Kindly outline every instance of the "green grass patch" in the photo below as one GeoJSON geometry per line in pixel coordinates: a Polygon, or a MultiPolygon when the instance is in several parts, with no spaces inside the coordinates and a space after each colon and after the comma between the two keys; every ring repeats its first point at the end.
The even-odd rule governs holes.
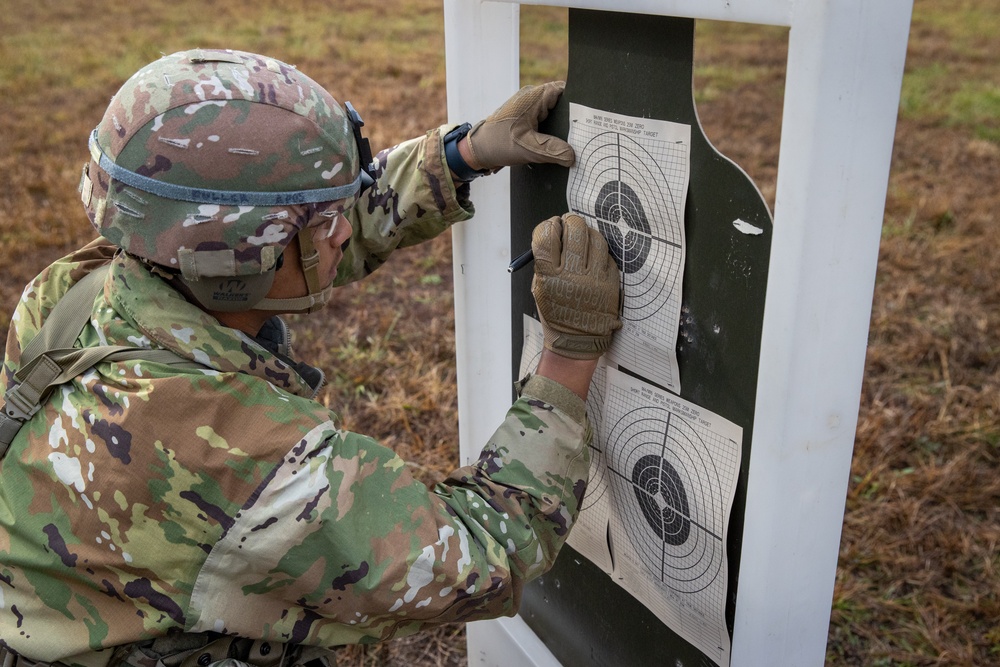
{"type": "Polygon", "coordinates": [[[105,33],[81,32],[71,23],[21,21],[16,32],[3,35],[4,76],[0,78],[0,91],[26,94],[52,89],[69,90],[94,87],[96,73],[103,73],[108,80],[121,83],[142,66],[165,54],[192,48],[237,48],[265,54],[277,54],[288,63],[313,62],[335,55],[374,68],[404,70],[408,64],[427,72],[443,62],[443,18],[440,12],[385,12],[376,5],[361,5],[339,10],[323,4],[279,0],[248,10],[237,4],[214,6],[211,20],[193,22],[188,11],[153,4],[110,6],[104,8],[108,25],[129,25],[128,30],[115,30],[113,40],[105,33]],[[81,44],[90,44],[91,48],[81,48],[81,44]]]}
{"type": "Polygon", "coordinates": [[[720,64],[716,63],[708,64],[694,64],[695,100],[698,103],[710,102],[745,85],[757,83],[761,81],[770,74],[771,68],[764,66],[756,66],[739,63],[720,64]]]}
{"type": "Polygon", "coordinates": [[[997,36],[1000,32],[1000,15],[995,4],[981,0],[918,0],[914,8],[909,47],[909,67],[903,78],[900,105],[901,118],[962,130],[972,137],[1000,144],[1000,79],[997,75],[997,36]],[[984,64],[992,75],[982,76],[984,64]]]}
{"type": "Polygon", "coordinates": [[[995,3],[981,0],[917,0],[914,7],[911,34],[920,36],[925,30],[935,33],[946,39],[950,50],[961,57],[991,57],[995,60],[995,48],[997,36],[1000,32],[1000,13],[995,3]]]}
{"type": "Polygon", "coordinates": [[[555,80],[565,80],[567,75],[568,53],[568,9],[563,7],[555,7],[536,5],[525,5],[520,8],[520,40],[521,48],[519,64],[522,84],[535,84],[555,80]]]}
{"type": "Polygon", "coordinates": [[[905,118],[967,129],[976,137],[1000,143],[1000,84],[991,81],[973,80],[963,80],[952,67],[942,63],[934,63],[928,66],[916,68],[906,73],[903,80],[900,104],[900,114],[905,118]]]}
{"type": "Polygon", "coordinates": [[[984,81],[964,81],[957,92],[951,98],[949,108],[949,119],[957,125],[970,127],[978,138],[1000,143],[1000,85],[994,82],[984,81]]]}
{"type": "Polygon", "coordinates": [[[934,63],[926,67],[915,68],[905,74],[902,84],[900,103],[900,112],[903,117],[918,120],[938,120],[943,119],[948,102],[951,74],[943,63],[934,63]]]}

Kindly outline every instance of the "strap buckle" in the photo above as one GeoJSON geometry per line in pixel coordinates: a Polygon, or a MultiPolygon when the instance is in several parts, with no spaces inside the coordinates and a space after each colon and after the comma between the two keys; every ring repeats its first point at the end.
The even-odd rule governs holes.
{"type": "Polygon", "coordinates": [[[18,660],[19,656],[10,649],[4,646],[0,648],[0,667],[16,667],[19,661],[18,660]]]}
{"type": "Polygon", "coordinates": [[[23,422],[28,420],[39,411],[40,406],[37,400],[33,401],[29,398],[22,395],[21,391],[21,385],[18,384],[8,390],[4,397],[5,401],[2,410],[6,417],[23,422]]]}
{"type": "MultiPolygon", "coordinates": [[[[10,386],[3,397],[4,402],[0,410],[0,459],[6,454],[7,450],[23,424],[40,410],[42,396],[61,371],[60,365],[48,356],[46,352],[26,364],[22,371],[27,371],[22,382],[10,386]]],[[[20,371],[14,377],[19,378],[20,371]]]]}
{"type": "MultiPolygon", "coordinates": [[[[25,422],[40,409],[40,405],[21,395],[19,391],[20,385],[16,385],[7,392],[4,403],[0,411],[0,460],[5,456],[10,445],[25,422]]],[[[0,667],[10,667],[6,662],[11,653],[2,653],[8,649],[0,648],[0,659],[4,659],[0,667]]]]}
{"type": "Polygon", "coordinates": [[[304,251],[300,256],[300,263],[304,272],[309,270],[319,265],[320,257],[319,251],[314,246],[312,250],[308,255],[304,251]]]}

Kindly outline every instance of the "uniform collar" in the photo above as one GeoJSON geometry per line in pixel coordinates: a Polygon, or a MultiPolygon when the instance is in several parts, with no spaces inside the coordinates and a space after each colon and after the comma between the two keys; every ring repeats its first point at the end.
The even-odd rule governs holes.
{"type": "Polygon", "coordinates": [[[190,302],[136,259],[120,253],[113,261],[108,282],[108,296],[117,311],[155,344],[220,372],[238,372],[257,376],[286,391],[303,397],[313,397],[319,387],[310,385],[290,363],[241,331],[224,326],[213,317],[190,302]]]}

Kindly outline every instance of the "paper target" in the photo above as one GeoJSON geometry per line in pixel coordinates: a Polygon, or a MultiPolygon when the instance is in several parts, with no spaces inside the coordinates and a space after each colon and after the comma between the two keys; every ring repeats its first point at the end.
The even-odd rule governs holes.
{"type": "Polygon", "coordinates": [[[649,406],[629,411],[609,430],[608,447],[615,502],[622,512],[627,536],[649,572],[669,588],[686,593],[693,593],[709,587],[719,575],[723,561],[724,505],[721,496],[722,484],[711,452],[702,438],[686,419],[663,408],[649,406]]]}
{"type": "MultiPolygon", "coordinates": [[[[574,211],[593,221],[605,237],[622,273],[626,297],[622,319],[635,321],[647,318],[664,308],[675,289],[679,288],[679,274],[683,265],[683,193],[673,192],[679,179],[670,177],[649,150],[634,139],[614,131],[603,131],[589,138],[577,152],[577,167],[572,171],[569,189],[578,193],[571,203],[574,211]]],[[[664,144],[659,148],[680,165],[685,164],[687,147],[683,144],[664,144]]]]}
{"type": "Polygon", "coordinates": [[[690,126],[666,121],[631,117],[571,104],[569,141],[576,153],[576,164],[571,168],[567,186],[568,209],[587,219],[588,224],[602,233],[621,271],[623,294],[622,327],[608,350],[608,359],[673,392],[681,393],[676,351],[685,257],[684,212],[690,169],[690,126]]]}
{"type": "Polygon", "coordinates": [[[608,531],[614,563],[613,577],[661,620],[708,655],[724,650],[728,638],[725,620],[728,563],[726,551],[727,527],[740,468],[742,428],[722,417],[618,369],[608,367],[606,372],[603,440],[611,487],[608,531]]]}

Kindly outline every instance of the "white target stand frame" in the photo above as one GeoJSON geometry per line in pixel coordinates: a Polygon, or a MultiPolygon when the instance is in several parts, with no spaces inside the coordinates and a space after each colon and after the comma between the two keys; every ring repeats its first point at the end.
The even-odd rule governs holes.
{"type": "MultiPolygon", "coordinates": [[[[576,0],[572,2],[520,0],[444,0],[449,118],[460,121],[484,118],[519,88],[519,4],[540,4],[785,26],[790,29],[773,230],[764,318],[732,652],[732,666],[794,666],[823,665],[860,394],[888,175],[913,0],[576,0]]],[[[510,401],[511,327],[499,314],[512,310],[506,268],[510,258],[509,178],[506,171],[473,184],[477,218],[454,229],[455,293],[461,457],[471,461],[501,421],[510,401]]],[[[558,667],[559,663],[520,617],[469,624],[469,665],[558,667]]]]}

